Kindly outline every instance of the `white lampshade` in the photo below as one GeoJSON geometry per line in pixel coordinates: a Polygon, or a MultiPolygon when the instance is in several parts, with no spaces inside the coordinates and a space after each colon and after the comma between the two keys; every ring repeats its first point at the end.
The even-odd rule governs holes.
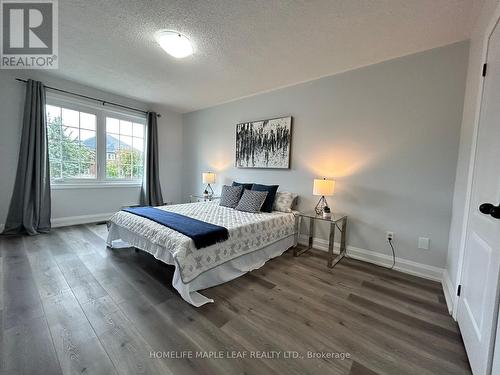
{"type": "Polygon", "coordinates": [[[215,183],[216,175],[215,173],[211,172],[203,172],[202,175],[202,182],[205,184],[213,184],[215,183]]]}
{"type": "Polygon", "coordinates": [[[320,179],[314,179],[313,190],[313,195],[324,196],[331,196],[334,194],[335,182],[334,180],[320,179]]]}

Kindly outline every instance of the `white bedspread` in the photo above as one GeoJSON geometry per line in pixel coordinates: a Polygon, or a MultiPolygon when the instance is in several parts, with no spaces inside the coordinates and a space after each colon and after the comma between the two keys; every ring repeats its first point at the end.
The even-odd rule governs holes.
{"type": "Polygon", "coordinates": [[[177,213],[227,228],[229,232],[229,239],[205,248],[196,249],[192,239],[174,230],[142,217],[123,211],[119,211],[110,218],[111,225],[108,240],[109,244],[118,238],[149,252],[158,259],[170,264],[173,257],[181,279],[184,284],[189,283],[203,273],[229,261],[263,248],[292,235],[295,233],[295,215],[291,213],[274,212],[270,213],[248,213],[221,206],[216,202],[200,202],[196,203],[162,206],[156,208],[177,213]]]}

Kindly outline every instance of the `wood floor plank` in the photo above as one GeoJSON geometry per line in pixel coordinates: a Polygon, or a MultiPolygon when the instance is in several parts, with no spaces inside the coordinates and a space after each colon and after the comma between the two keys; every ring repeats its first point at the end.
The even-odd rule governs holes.
{"type": "Polygon", "coordinates": [[[435,281],[429,280],[397,271],[388,269],[384,267],[352,259],[346,259],[342,264],[350,268],[356,268],[376,276],[381,279],[395,281],[398,283],[406,284],[414,286],[420,289],[431,291],[438,293],[442,293],[442,288],[441,284],[435,281]]]}
{"type": "MultiPolygon", "coordinates": [[[[245,347],[214,325],[207,319],[189,307],[183,302],[175,297],[156,306],[156,308],[164,319],[168,319],[171,323],[180,328],[181,332],[192,342],[197,352],[206,353],[212,352],[214,348],[224,348],[226,353],[245,352],[245,347]]],[[[215,373],[262,374],[279,374],[261,360],[244,357],[237,360],[229,358],[226,354],[224,358],[219,358],[215,360],[202,358],[198,360],[199,364],[206,370],[213,369],[208,372],[215,373]]]]}
{"type": "Polygon", "coordinates": [[[318,306],[310,304],[304,296],[298,296],[296,301],[292,301],[282,298],[280,288],[275,288],[269,294],[257,289],[249,289],[245,291],[245,295],[243,299],[240,294],[226,295],[225,297],[238,304],[246,317],[262,323],[269,319],[267,329],[276,331],[279,326],[279,322],[271,322],[273,311],[278,310],[279,316],[287,316],[288,327],[282,327],[283,331],[295,332],[293,336],[302,338],[302,343],[313,350],[321,351],[326,349],[320,345],[328,344],[332,347],[345,348],[359,361],[369,363],[374,367],[378,367],[382,372],[395,371],[410,374],[432,374],[419,359],[418,353],[412,353],[414,357],[408,358],[406,353],[400,352],[399,347],[389,336],[385,336],[375,331],[371,331],[369,336],[365,334],[367,326],[358,321],[350,320],[348,315],[339,316],[339,312],[326,309],[322,311],[318,306]],[[335,332],[335,337],[326,336],[324,332],[335,332]],[[388,360],[382,364],[378,362],[380,357],[384,357],[388,360]],[[259,310],[252,309],[251,305],[259,305],[259,310]],[[352,350],[357,347],[363,350],[352,350]],[[309,343],[307,339],[314,340],[309,343]]]}
{"type": "Polygon", "coordinates": [[[38,290],[34,281],[30,265],[25,252],[22,239],[20,237],[17,242],[9,240],[10,247],[4,252],[3,263],[3,270],[2,274],[3,282],[3,301],[4,305],[3,322],[3,329],[8,329],[24,323],[38,317],[43,317],[43,310],[38,290]]]}
{"type": "Polygon", "coordinates": [[[116,374],[115,368],[96,335],[79,304],[77,300],[71,291],[66,292],[49,298],[43,299],[43,303],[46,316],[60,364],[64,374],[79,374],[83,373],[98,374],[116,374]]]}
{"type": "Polygon", "coordinates": [[[42,374],[63,374],[58,361],[46,321],[44,315],[33,319],[23,320],[23,323],[11,328],[5,330],[3,334],[3,349],[4,353],[3,370],[7,373],[31,374],[35,375],[42,374]]]}
{"type": "Polygon", "coordinates": [[[196,311],[196,312],[210,321],[216,326],[220,328],[225,324],[231,320],[237,317],[237,313],[229,309],[225,305],[217,303],[209,303],[197,308],[193,306],[189,306],[189,308],[196,311]]]}
{"type": "Polygon", "coordinates": [[[386,306],[382,304],[378,304],[369,299],[356,295],[352,294],[347,298],[353,303],[377,313],[383,316],[390,317],[391,321],[409,326],[422,331],[445,337],[457,343],[460,337],[455,331],[446,328],[423,319],[418,318],[401,312],[392,308],[386,306]]]}
{"type": "MultiPolygon", "coordinates": [[[[391,345],[395,345],[398,349],[397,350],[407,356],[415,357],[417,365],[420,361],[433,362],[432,367],[444,374],[445,373],[467,373],[468,362],[465,356],[461,356],[461,352],[454,350],[457,347],[446,345],[449,343],[441,340],[436,340],[435,335],[415,335],[416,331],[412,329],[405,328],[392,324],[384,319],[362,309],[357,309],[356,306],[339,299],[335,301],[328,299],[326,306],[331,312],[340,318],[349,328],[353,325],[358,329],[360,335],[368,335],[378,337],[391,345]]],[[[427,365],[421,365],[423,368],[427,365]]]]}
{"type": "Polygon", "coordinates": [[[71,290],[57,263],[53,259],[49,250],[45,251],[40,251],[28,257],[32,272],[33,277],[41,298],[46,298],[58,295],[66,291],[71,290]]]}
{"type": "Polygon", "coordinates": [[[105,241],[106,241],[108,233],[107,227],[106,223],[101,223],[97,224],[91,224],[85,225],[86,227],[100,237],[105,241]]]}
{"type": "MultiPolygon", "coordinates": [[[[312,323],[308,316],[297,312],[306,305],[301,301],[302,306],[289,304],[281,298],[279,286],[270,290],[258,284],[254,284],[249,280],[242,279],[238,286],[227,285],[223,288],[217,288],[216,298],[221,302],[231,304],[238,312],[238,316],[244,316],[249,320],[261,327],[256,334],[268,336],[269,340],[280,340],[286,349],[300,351],[301,348],[309,348],[309,351],[320,351],[327,349],[341,351],[341,345],[333,340],[327,339],[328,343],[326,346],[324,332],[316,332],[312,328],[312,323]],[[278,317],[287,317],[282,320],[278,317]]],[[[326,362],[333,372],[338,371],[337,365],[341,368],[348,365],[334,360],[325,359],[316,363],[320,368],[326,362]]],[[[235,322],[231,321],[222,327],[223,331],[229,327],[235,322]]],[[[323,322],[330,321],[330,316],[319,319],[323,322]]],[[[296,296],[300,300],[303,296],[296,296]]]]}
{"type": "Polygon", "coordinates": [[[352,364],[351,371],[350,369],[349,375],[378,375],[377,373],[362,365],[358,362],[354,361],[352,364]]]}
{"type": "MultiPolygon", "coordinates": [[[[184,333],[179,323],[174,321],[169,317],[161,314],[150,302],[143,298],[139,298],[141,299],[124,301],[118,305],[119,307],[135,326],[142,336],[151,346],[153,351],[158,352],[195,352],[198,346],[188,337],[184,333]]],[[[181,361],[175,358],[162,358],[161,361],[165,363],[174,373],[198,373],[208,369],[215,371],[214,367],[208,366],[204,366],[201,362],[191,358],[187,358],[181,361]]]]}
{"type": "Polygon", "coordinates": [[[449,316],[444,314],[440,311],[430,310],[423,306],[412,302],[407,299],[400,299],[394,295],[388,294],[381,290],[377,290],[366,288],[362,288],[355,292],[355,294],[367,299],[390,306],[394,309],[411,316],[433,322],[435,324],[458,333],[458,329],[456,324],[449,316]]]}
{"type": "MultiPolygon", "coordinates": [[[[279,284],[282,291],[293,290],[297,295],[299,299],[302,296],[312,297],[313,299],[308,298],[307,301],[301,299],[296,303],[303,303],[312,304],[316,301],[320,301],[330,306],[332,305],[329,300],[324,297],[325,293],[329,293],[331,289],[315,282],[315,280],[307,277],[306,273],[298,274],[294,274],[290,267],[286,267],[288,271],[278,272],[272,272],[270,276],[275,283],[279,284]],[[292,277],[287,277],[284,272],[288,272],[292,277]]],[[[405,328],[414,326],[400,323],[398,331],[393,326],[394,322],[384,322],[379,319],[384,316],[380,314],[376,316],[378,325],[383,324],[384,329],[394,334],[399,334],[400,338],[405,338],[412,342],[418,342],[422,347],[431,351],[443,354],[447,354],[451,353],[454,357],[459,353],[463,353],[462,345],[454,345],[450,348],[448,339],[442,340],[433,333],[439,331],[440,326],[432,326],[439,329],[434,329],[431,335],[419,335],[415,340],[411,340],[413,331],[405,328]],[[430,345],[424,340],[432,340],[430,345]],[[456,353],[454,349],[460,349],[456,353]],[[437,345],[433,345],[435,341],[437,345]],[[423,336],[421,340],[420,336],[423,336]]],[[[335,297],[340,301],[336,304],[341,308],[343,304],[352,309],[352,304],[347,300],[342,300],[343,296],[337,293],[339,284],[331,286],[335,289],[335,297]]],[[[452,330],[445,330],[447,337],[452,337],[453,342],[457,343],[457,336],[452,330]]],[[[361,317],[364,320],[373,319],[371,315],[371,311],[364,309],[365,315],[361,317]]],[[[360,309],[346,313],[355,315],[362,312],[360,309]]],[[[334,314],[335,310],[332,309],[331,313],[334,314]]],[[[350,293],[347,297],[353,296],[350,293]]],[[[357,290],[352,287],[352,291],[357,290]]]]}
{"type": "MultiPolygon", "coordinates": [[[[0,256],[0,273],[1,271],[0,280],[0,310],[3,310],[4,308],[4,299],[3,292],[4,288],[3,283],[3,276],[4,272],[3,265],[3,257],[0,256]]],[[[0,255],[2,253],[1,249],[0,251],[0,255]]],[[[0,327],[1,329],[1,324],[0,327]]]]}
{"type": "MultiPolygon", "coordinates": [[[[162,302],[174,295],[170,290],[142,270],[138,267],[130,256],[130,250],[128,253],[120,250],[107,250],[107,262],[127,280],[139,293],[148,297],[153,304],[162,302]]],[[[89,253],[94,255],[103,251],[106,247],[105,241],[85,226],[79,228],[80,236],[87,247],[88,251],[94,249],[94,253],[89,253]]],[[[75,237],[78,237],[74,230],[65,232],[72,241],[75,237]]],[[[88,257],[80,256],[80,259],[88,259],[88,257]]]]}
{"type": "Polygon", "coordinates": [[[442,304],[438,302],[431,302],[424,299],[394,288],[386,287],[377,283],[367,281],[362,283],[362,286],[371,290],[373,290],[398,299],[399,300],[406,301],[417,306],[425,308],[426,310],[442,314],[448,316],[449,314],[447,308],[442,304]]]}
{"type": "Polygon", "coordinates": [[[98,336],[119,374],[173,374],[170,370],[162,361],[152,359],[151,354],[154,350],[142,337],[130,321],[113,302],[109,297],[103,297],[82,305],[86,315],[98,336]]]}

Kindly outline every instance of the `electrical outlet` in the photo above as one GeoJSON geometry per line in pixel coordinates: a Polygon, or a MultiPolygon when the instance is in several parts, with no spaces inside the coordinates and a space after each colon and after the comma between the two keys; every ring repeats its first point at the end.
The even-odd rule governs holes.
{"type": "Polygon", "coordinates": [[[421,249],[428,250],[429,248],[430,239],[425,237],[419,237],[418,242],[418,248],[421,249]]]}
{"type": "Polygon", "coordinates": [[[386,239],[389,240],[394,240],[394,232],[392,232],[388,231],[387,233],[386,231],[386,239]]]}

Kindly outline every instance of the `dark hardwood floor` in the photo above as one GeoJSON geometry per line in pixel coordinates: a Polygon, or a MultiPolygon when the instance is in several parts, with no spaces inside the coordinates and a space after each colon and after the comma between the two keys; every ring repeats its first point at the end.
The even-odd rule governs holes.
{"type": "Polygon", "coordinates": [[[56,229],[51,234],[32,237],[0,238],[0,319],[2,323],[0,346],[1,374],[238,374],[469,374],[470,370],[457,326],[448,314],[440,284],[346,258],[332,270],[325,268],[324,252],[312,251],[294,259],[290,252],[269,262],[262,268],[233,281],[204,291],[205,295],[215,299],[215,303],[196,308],[185,303],[171,286],[173,268],[156,261],[151,255],[131,249],[111,250],[105,247],[106,225],[89,225],[56,229]],[[194,358],[198,354],[223,358],[194,358]],[[311,353],[322,358],[307,358],[311,353]]]}

